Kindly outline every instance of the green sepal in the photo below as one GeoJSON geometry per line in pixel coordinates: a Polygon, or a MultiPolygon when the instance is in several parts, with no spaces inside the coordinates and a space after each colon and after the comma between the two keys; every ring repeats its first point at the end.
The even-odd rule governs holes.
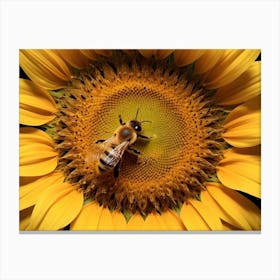
{"type": "Polygon", "coordinates": [[[60,90],[54,91],[49,90],[49,92],[53,97],[55,100],[65,97],[65,95],[66,95],[64,90],[60,90]]]}
{"type": "Polygon", "coordinates": [[[130,211],[126,209],[125,208],[122,212],[122,214],[123,214],[125,218],[127,223],[128,223],[128,222],[133,215],[134,214],[130,211]]]}
{"type": "Polygon", "coordinates": [[[56,132],[56,128],[54,124],[51,123],[45,124],[39,127],[50,136],[53,138],[55,136],[56,132]]]}
{"type": "Polygon", "coordinates": [[[201,201],[201,192],[199,191],[198,193],[197,191],[194,195],[193,193],[193,198],[198,201],[201,201]]]}
{"type": "Polygon", "coordinates": [[[178,214],[179,216],[180,214],[181,208],[183,204],[182,205],[182,201],[181,203],[180,201],[178,205],[174,205],[171,207],[171,211],[172,210],[178,214]]]}
{"type": "Polygon", "coordinates": [[[83,206],[84,206],[92,202],[93,200],[93,199],[89,197],[85,199],[84,198],[83,206]]]}
{"type": "Polygon", "coordinates": [[[66,96],[67,98],[67,92],[66,94],[65,90],[61,89],[63,90],[51,91],[48,92],[52,95],[52,96],[54,100],[57,105],[57,107],[63,107],[63,103],[62,101],[66,96]]]}
{"type": "Polygon", "coordinates": [[[209,182],[220,183],[219,178],[218,180],[217,174],[214,174],[210,176],[207,181],[209,182]]]}

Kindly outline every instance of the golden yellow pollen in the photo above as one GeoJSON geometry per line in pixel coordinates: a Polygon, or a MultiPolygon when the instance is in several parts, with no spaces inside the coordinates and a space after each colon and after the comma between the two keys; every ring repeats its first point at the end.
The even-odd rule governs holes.
{"type": "Polygon", "coordinates": [[[210,93],[200,87],[185,76],[177,69],[172,69],[163,62],[154,62],[138,57],[129,57],[124,55],[109,62],[105,59],[89,69],[82,71],[72,81],[72,86],[64,91],[64,97],[58,101],[60,109],[56,125],[57,129],[56,146],[59,153],[59,167],[65,174],[66,180],[81,188],[89,198],[97,200],[100,204],[105,205],[112,209],[128,210],[132,212],[139,212],[145,215],[155,210],[160,212],[173,207],[177,207],[190,196],[200,191],[215,169],[215,165],[221,158],[220,147],[222,143],[221,135],[220,114],[218,109],[211,102],[210,93]],[[104,175],[97,172],[97,167],[102,146],[95,141],[102,139],[108,139],[120,124],[118,118],[120,114],[124,122],[134,119],[138,110],[137,118],[140,122],[146,120],[150,121],[142,124],[143,134],[151,138],[147,140],[138,138],[133,148],[139,151],[139,155],[126,151],[120,163],[119,177],[115,178],[112,171],[104,175]]]}

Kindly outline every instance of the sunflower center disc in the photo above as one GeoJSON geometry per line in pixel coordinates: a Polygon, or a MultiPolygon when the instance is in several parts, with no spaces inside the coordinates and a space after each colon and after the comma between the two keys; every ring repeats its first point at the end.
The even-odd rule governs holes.
{"type": "Polygon", "coordinates": [[[73,79],[71,88],[65,90],[64,97],[59,101],[60,111],[57,120],[57,136],[56,141],[59,154],[59,169],[63,170],[68,181],[82,189],[86,196],[112,209],[128,210],[134,213],[138,211],[145,215],[155,210],[162,211],[172,207],[177,207],[188,197],[197,193],[203,188],[203,184],[215,170],[215,166],[221,155],[219,148],[222,142],[220,132],[220,118],[217,108],[210,103],[205,90],[194,89],[194,83],[190,82],[175,69],[171,70],[165,63],[153,63],[142,58],[135,59],[126,57],[108,62],[106,60],[86,71],[82,71],[77,79],[73,79]],[[101,139],[109,139],[120,125],[118,116],[121,115],[123,121],[127,123],[135,118],[138,110],[137,120],[142,121],[143,134],[151,139],[139,139],[130,147],[139,151],[139,155],[126,151],[120,162],[119,175],[116,179],[113,172],[99,173],[98,168],[100,154],[102,150],[102,144],[96,142],[101,139]]]}

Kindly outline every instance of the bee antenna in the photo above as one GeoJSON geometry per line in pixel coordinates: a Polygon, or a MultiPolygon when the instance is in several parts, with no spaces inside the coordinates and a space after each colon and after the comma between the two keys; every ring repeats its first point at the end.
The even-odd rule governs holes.
{"type": "Polygon", "coordinates": [[[138,107],[136,114],[135,120],[137,120],[138,115],[140,108],[138,107]]]}

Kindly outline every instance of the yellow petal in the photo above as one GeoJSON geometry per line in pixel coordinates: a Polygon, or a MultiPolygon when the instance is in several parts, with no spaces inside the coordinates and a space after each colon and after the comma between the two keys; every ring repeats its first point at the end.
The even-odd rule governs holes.
{"type": "Polygon", "coordinates": [[[29,78],[35,83],[39,86],[45,89],[58,89],[66,86],[68,82],[71,78],[71,73],[66,64],[63,60],[55,51],[49,50],[20,50],[20,65],[29,78]]]}
{"type": "Polygon", "coordinates": [[[103,211],[103,207],[99,206],[97,202],[90,202],[83,207],[79,214],[71,224],[70,227],[71,230],[97,230],[102,211],[103,211]]]}
{"type": "Polygon", "coordinates": [[[142,55],[147,58],[149,58],[153,56],[155,56],[156,52],[156,50],[153,50],[150,49],[146,50],[139,50],[139,51],[141,54],[142,55]]]}
{"type": "Polygon", "coordinates": [[[256,61],[239,77],[231,83],[219,89],[215,95],[216,103],[222,105],[233,105],[242,103],[247,101],[259,95],[261,91],[261,61],[256,61]]]}
{"type": "Polygon", "coordinates": [[[143,230],[148,230],[148,228],[145,228],[145,222],[143,218],[140,214],[136,213],[129,219],[129,220],[127,224],[127,230],[138,230],[136,231],[143,230]]]}
{"type": "Polygon", "coordinates": [[[100,55],[107,56],[107,57],[112,56],[112,52],[113,54],[112,50],[105,50],[107,49],[104,50],[98,49],[93,50],[95,51],[95,53],[100,55]]]}
{"type": "Polygon", "coordinates": [[[174,53],[174,50],[167,49],[165,50],[161,49],[163,50],[157,50],[155,56],[156,59],[161,60],[159,59],[164,59],[169,56],[173,51],[174,53]]]}
{"type": "Polygon", "coordinates": [[[228,223],[222,220],[223,230],[225,231],[240,230],[242,229],[236,227],[235,226],[228,223]]]}
{"type": "Polygon", "coordinates": [[[260,169],[261,165],[260,158],[260,147],[254,147],[250,148],[244,148],[240,149],[236,148],[228,149],[224,154],[224,159],[220,161],[217,167],[217,175],[222,184],[228,187],[233,189],[242,191],[249,194],[260,198],[260,169]]]}
{"type": "Polygon", "coordinates": [[[175,231],[182,230],[186,230],[186,229],[180,217],[175,212],[171,210],[168,210],[161,213],[160,217],[163,221],[167,228],[167,230],[177,230],[175,231]]]}
{"type": "Polygon", "coordinates": [[[185,229],[184,226],[177,215],[178,214],[172,213],[174,212],[170,210],[161,214],[160,214],[152,212],[153,213],[148,214],[144,221],[143,217],[139,214],[137,214],[137,213],[132,216],[128,222],[127,226],[127,230],[134,230],[138,231],[141,230],[148,231],[152,230],[155,231],[166,230],[164,231],[171,230],[180,230],[185,229]]]}
{"type": "Polygon", "coordinates": [[[164,220],[160,214],[156,213],[149,213],[145,221],[146,226],[150,228],[150,230],[168,230],[168,228],[164,221],[164,220]]]}
{"type": "Polygon", "coordinates": [[[24,127],[20,129],[20,176],[39,176],[47,174],[51,172],[56,168],[57,164],[57,153],[54,148],[54,144],[50,136],[41,130],[29,127],[24,127]]]}
{"type": "Polygon", "coordinates": [[[260,53],[260,50],[226,50],[222,58],[210,71],[206,73],[204,81],[204,85],[209,88],[218,88],[226,85],[232,82],[236,79],[243,73],[253,64],[260,53]]]}
{"type": "Polygon", "coordinates": [[[104,207],[103,208],[100,217],[99,222],[97,228],[99,230],[125,230],[126,228],[126,222],[125,218],[122,213],[121,213],[118,211],[113,211],[111,212],[108,208],[104,207]]]}
{"type": "Polygon", "coordinates": [[[238,58],[238,56],[242,54],[243,50],[235,50],[227,49],[229,50],[224,50],[222,51],[222,55],[220,59],[217,64],[208,71],[205,72],[203,76],[204,84],[208,85],[210,80],[211,81],[214,80],[225,72],[227,68],[234,60],[238,58]]]}
{"type": "Polygon", "coordinates": [[[230,197],[238,204],[238,208],[240,212],[245,218],[248,222],[254,231],[255,230],[260,230],[261,226],[261,212],[259,208],[250,200],[241,194],[233,190],[224,187],[223,190],[226,194],[230,197]]]}
{"type": "Polygon", "coordinates": [[[30,80],[20,79],[20,123],[27,125],[35,126],[44,124],[54,119],[57,109],[54,101],[50,94],[46,91],[37,86],[30,80]]]}
{"type": "Polygon", "coordinates": [[[182,207],[180,212],[180,216],[187,230],[197,230],[195,231],[204,230],[209,230],[211,229],[198,211],[194,208],[192,204],[187,204],[185,203],[182,207]]]}
{"type": "Polygon", "coordinates": [[[255,230],[260,229],[260,210],[248,199],[239,194],[235,191],[229,189],[219,184],[210,183],[212,184],[207,184],[207,189],[209,193],[215,200],[219,205],[235,222],[241,229],[248,230],[255,230]]]}
{"type": "MultiPolygon", "coordinates": [[[[227,213],[224,209],[219,206],[219,205],[209,193],[208,191],[202,191],[201,194],[201,201],[202,201],[204,205],[208,205],[206,206],[211,209],[211,210],[216,216],[220,217],[222,221],[226,221],[228,224],[232,225],[237,228],[241,229],[238,223],[229,215],[227,213]]],[[[210,187],[213,185],[210,183],[209,183],[206,185],[210,187]]]]}
{"type": "Polygon", "coordinates": [[[183,66],[193,63],[195,61],[205,53],[205,50],[175,50],[174,55],[174,61],[176,65],[180,67],[183,66]]]}
{"type": "Polygon", "coordinates": [[[90,50],[86,49],[80,49],[80,52],[89,59],[91,60],[95,60],[98,56],[96,52],[94,50],[88,49],[90,50]]]}
{"type": "MultiPolygon", "coordinates": [[[[124,216],[121,212],[117,211],[112,211],[111,213],[111,217],[114,231],[115,230],[127,230],[127,225],[126,220],[124,216]]],[[[102,224],[99,224],[99,228],[101,225],[102,224]]]]}
{"type": "Polygon", "coordinates": [[[255,146],[260,144],[261,140],[261,127],[260,96],[258,96],[253,99],[233,109],[226,119],[224,125],[224,129],[223,138],[230,144],[235,147],[243,148],[255,146]]]}
{"type": "Polygon", "coordinates": [[[218,184],[207,184],[207,189],[209,193],[215,200],[227,215],[231,217],[240,228],[246,230],[252,230],[252,228],[245,217],[244,217],[239,204],[225,192],[224,188],[223,188],[218,184]]]}
{"type": "Polygon", "coordinates": [[[111,213],[108,208],[104,208],[103,206],[99,221],[97,228],[99,230],[113,230],[113,223],[111,213]]]}
{"type": "Polygon", "coordinates": [[[122,49],[122,52],[126,54],[131,57],[135,57],[139,51],[134,49],[122,49]]]}
{"type": "MultiPolygon", "coordinates": [[[[206,204],[201,201],[198,201],[194,199],[190,199],[189,202],[196,210],[207,224],[210,228],[212,230],[222,230],[223,228],[221,221],[218,215],[216,215],[215,211],[214,211],[206,204]]],[[[183,207],[187,207],[185,203],[183,207]]]]}
{"type": "Polygon", "coordinates": [[[174,50],[168,49],[161,49],[159,50],[139,50],[139,51],[144,57],[149,58],[153,56],[155,57],[155,59],[161,60],[159,59],[164,59],[169,56],[173,51],[174,53],[174,50]]]}
{"type": "Polygon", "coordinates": [[[30,207],[21,211],[20,212],[20,230],[26,230],[28,228],[30,219],[33,209],[33,207],[30,207]]]}
{"type": "Polygon", "coordinates": [[[161,213],[161,214],[153,212],[149,214],[148,215],[145,220],[138,214],[134,214],[128,223],[128,229],[131,230],[153,230],[158,231],[162,230],[166,231],[171,230],[181,231],[186,229],[183,223],[180,218],[174,211],[170,210],[167,210],[161,213]]]}
{"type": "Polygon", "coordinates": [[[49,187],[52,186],[61,184],[64,180],[64,174],[61,172],[55,171],[55,172],[45,175],[41,177],[35,177],[35,181],[32,177],[25,177],[23,181],[21,177],[21,182],[24,181],[24,185],[21,184],[20,191],[19,189],[20,197],[20,210],[27,208],[34,205],[38,200],[42,192],[49,187]]]}
{"type": "Polygon", "coordinates": [[[167,228],[162,219],[160,217],[159,219],[159,214],[153,213],[149,213],[145,220],[138,214],[134,214],[130,219],[127,226],[128,228],[128,230],[152,230],[156,231],[163,230],[167,230],[167,228]]]}
{"type": "Polygon", "coordinates": [[[90,61],[86,55],[79,50],[70,50],[65,49],[61,50],[55,50],[56,53],[64,60],[73,67],[79,69],[87,68],[89,65],[90,61]]]}
{"type": "Polygon", "coordinates": [[[97,60],[99,57],[99,55],[107,56],[108,57],[112,56],[113,52],[112,50],[102,50],[94,49],[96,50],[88,49],[80,49],[80,52],[86,57],[91,60],[97,60]]]}
{"type": "Polygon", "coordinates": [[[105,207],[99,206],[97,202],[91,202],[84,206],[79,214],[76,218],[71,224],[71,230],[126,230],[126,221],[122,213],[118,211],[109,211],[109,209],[105,207]]]}
{"type": "Polygon", "coordinates": [[[79,213],[82,207],[83,203],[83,193],[74,188],[73,186],[68,183],[63,183],[59,185],[55,185],[51,186],[44,191],[40,196],[33,210],[28,229],[31,230],[57,230],[62,228],[71,223],[76,217],[79,213]]]}
{"type": "Polygon", "coordinates": [[[206,72],[213,68],[222,57],[224,53],[224,50],[206,50],[205,53],[200,56],[197,60],[195,64],[195,72],[201,74],[206,72]]]}

